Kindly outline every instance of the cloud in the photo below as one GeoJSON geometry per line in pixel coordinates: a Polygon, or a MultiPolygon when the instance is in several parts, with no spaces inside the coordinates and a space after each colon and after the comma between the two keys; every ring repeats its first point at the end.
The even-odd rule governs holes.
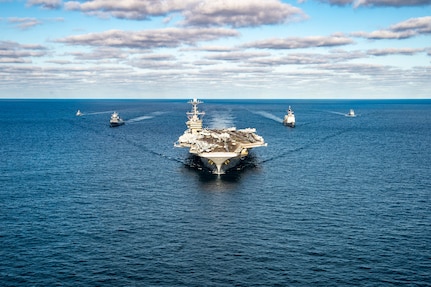
{"type": "Polygon", "coordinates": [[[243,27],[278,24],[297,19],[306,19],[305,15],[300,9],[276,0],[268,0],[264,1],[258,0],[238,0],[234,1],[216,0],[203,1],[189,10],[183,11],[185,19],[183,25],[200,26],[220,26],[227,25],[238,28],[243,27]]]}
{"type": "MultiPolygon", "coordinates": [[[[340,6],[344,6],[351,5],[356,8],[360,6],[377,7],[401,7],[420,6],[424,6],[431,5],[431,0],[317,0],[317,2],[326,3],[331,5],[340,6]]],[[[305,1],[300,0],[300,3],[305,1]]]]}
{"type": "Polygon", "coordinates": [[[267,66],[273,66],[275,67],[285,65],[299,65],[322,64],[326,64],[330,62],[328,59],[319,54],[294,54],[284,57],[273,57],[263,58],[251,59],[249,62],[250,65],[267,66]]]}
{"type": "MultiPolygon", "coordinates": [[[[77,1],[69,1],[65,3],[65,9],[78,11],[103,18],[113,17],[122,19],[143,20],[147,20],[155,16],[167,16],[172,13],[180,13],[184,17],[183,26],[202,26],[206,27],[219,26],[244,27],[283,23],[289,21],[306,19],[306,15],[301,11],[303,10],[277,0],[237,0],[233,1],[217,0],[163,0],[158,1],[142,0],[113,1],[99,0],[93,0],[81,3],[77,1]]],[[[165,22],[172,20],[170,15],[165,22]]]]}
{"type": "Polygon", "coordinates": [[[26,30],[43,24],[44,22],[48,21],[61,22],[65,20],[62,18],[58,18],[44,19],[42,20],[34,18],[24,18],[14,17],[10,17],[8,18],[7,19],[8,23],[14,25],[16,29],[17,28],[21,30],[26,30]]]}
{"type": "Polygon", "coordinates": [[[417,6],[424,6],[431,5],[431,1],[429,0],[377,0],[356,0],[352,3],[354,7],[365,6],[379,6],[383,7],[385,6],[392,7],[396,7],[417,6]]]}
{"type": "Polygon", "coordinates": [[[117,85],[129,77],[132,71],[131,68],[112,67],[107,65],[101,66],[97,65],[91,66],[87,66],[56,64],[57,65],[43,67],[32,65],[0,65],[0,84],[10,83],[23,89],[30,87],[33,92],[34,89],[41,90],[62,87],[62,92],[72,91],[71,95],[75,94],[77,90],[88,87],[88,83],[98,83],[104,87],[117,85]],[[9,80],[3,77],[7,75],[9,80]]]}
{"type": "Polygon", "coordinates": [[[31,63],[31,61],[27,59],[16,57],[15,55],[12,57],[7,57],[5,54],[4,56],[0,50],[0,63],[5,64],[3,63],[16,64],[31,63]]]}
{"type": "Polygon", "coordinates": [[[334,35],[332,36],[314,36],[306,37],[276,38],[258,41],[252,42],[242,46],[248,48],[267,49],[295,49],[317,47],[327,47],[340,46],[349,44],[353,43],[353,40],[349,38],[342,35],[334,35]]]}
{"type": "Polygon", "coordinates": [[[21,30],[25,30],[36,26],[41,24],[43,23],[35,18],[25,18],[11,17],[7,19],[8,22],[14,25],[16,26],[14,27],[21,29],[21,30]]]}
{"type": "Polygon", "coordinates": [[[383,79],[387,80],[389,78],[393,79],[399,77],[400,71],[394,67],[386,65],[370,64],[360,63],[356,64],[348,63],[337,63],[333,64],[316,65],[314,69],[321,70],[333,73],[339,75],[349,75],[355,77],[366,77],[375,82],[379,82],[383,79]]]}
{"type": "Polygon", "coordinates": [[[225,61],[234,62],[243,61],[248,59],[262,57],[271,55],[269,53],[253,52],[226,52],[224,53],[220,53],[212,55],[207,56],[206,59],[210,60],[214,60],[225,61]]]}
{"type": "Polygon", "coordinates": [[[79,60],[83,60],[87,61],[88,60],[93,61],[108,60],[106,59],[113,60],[119,60],[128,58],[128,57],[130,53],[125,52],[120,49],[114,48],[99,47],[90,52],[80,52],[78,51],[74,52],[70,52],[69,55],[74,56],[75,59],[79,60]]]}
{"type": "Polygon", "coordinates": [[[45,50],[46,48],[40,45],[34,44],[20,44],[16,42],[10,41],[0,41],[0,51],[3,50],[21,49],[36,50],[45,50]]]}
{"type": "Polygon", "coordinates": [[[133,67],[137,67],[141,69],[157,70],[164,69],[173,70],[180,69],[184,69],[183,63],[177,61],[177,60],[174,56],[167,54],[148,54],[132,59],[127,63],[133,67]]]}
{"type": "Polygon", "coordinates": [[[395,32],[387,30],[377,30],[379,31],[374,31],[369,33],[367,32],[355,32],[351,33],[352,36],[357,37],[366,38],[371,40],[390,39],[405,39],[410,38],[416,35],[416,32],[412,31],[399,32],[395,32]]]}
{"type": "Polygon", "coordinates": [[[421,48],[395,48],[388,48],[384,49],[376,49],[368,50],[367,53],[369,55],[378,56],[397,55],[395,54],[404,55],[413,55],[425,51],[425,49],[421,48]]]}
{"type": "Polygon", "coordinates": [[[196,47],[195,47],[183,49],[185,51],[197,51],[214,52],[230,52],[238,50],[239,49],[228,46],[206,45],[208,46],[196,47]]]}
{"type": "Polygon", "coordinates": [[[192,5],[197,5],[200,0],[162,0],[158,1],[150,0],[126,0],[120,1],[112,0],[108,1],[104,0],[91,0],[82,3],[77,1],[71,1],[65,2],[65,8],[68,10],[74,10],[104,18],[108,17],[112,17],[124,19],[145,20],[153,16],[163,16],[173,12],[181,11],[192,5]]]}
{"type": "Polygon", "coordinates": [[[104,47],[114,47],[135,48],[146,49],[168,47],[177,47],[184,44],[189,45],[193,45],[198,42],[215,40],[220,38],[229,37],[234,37],[240,35],[236,30],[212,28],[200,29],[192,29],[164,28],[166,29],[152,30],[147,30],[134,32],[128,31],[112,30],[99,33],[93,33],[81,35],[69,36],[61,39],[57,39],[56,42],[74,45],[99,46],[104,47]]]}
{"type": "Polygon", "coordinates": [[[417,32],[421,34],[424,33],[431,33],[431,16],[425,16],[427,17],[412,18],[407,20],[391,26],[389,29],[396,32],[412,31],[412,30],[417,32]]]}
{"type": "Polygon", "coordinates": [[[40,6],[45,9],[59,9],[62,5],[62,1],[60,0],[28,0],[27,3],[28,6],[40,6]]]}
{"type": "Polygon", "coordinates": [[[6,41],[0,41],[0,63],[26,63],[31,62],[31,57],[41,57],[47,55],[47,52],[45,48],[39,45],[23,45],[16,42],[6,41]]]}
{"type": "Polygon", "coordinates": [[[68,60],[56,59],[51,59],[53,60],[49,60],[45,62],[50,63],[61,65],[68,65],[73,64],[73,62],[68,60]]]}
{"type": "Polygon", "coordinates": [[[393,25],[386,29],[379,30],[368,33],[369,32],[356,32],[350,34],[353,36],[360,37],[370,39],[405,39],[420,35],[431,34],[431,16],[425,16],[427,17],[412,18],[402,22],[393,25]]]}
{"type": "Polygon", "coordinates": [[[369,56],[362,52],[356,51],[332,50],[327,53],[290,53],[285,56],[274,56],[268,57],[252,58],[248,61],[248,65],[271,66],[278,67],[276,66],[293,65],[299,65],[305,67],[312,65],[318,65],[335,63],[353,61],[351,60],[367,58],[369,56]]]}

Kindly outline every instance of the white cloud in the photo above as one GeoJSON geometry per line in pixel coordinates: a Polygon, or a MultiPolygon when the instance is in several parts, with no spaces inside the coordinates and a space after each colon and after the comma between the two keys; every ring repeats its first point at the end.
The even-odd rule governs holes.
{"type": "Polygon", "coordinates": [[[421,48],[420,49],[416,48],[386,48],[384,49],[372,49],[367,51],[367,54],[371,55],[376,56],[398,55],[413,55],[425,51],[425,49],[421,48]]]}
{"type": "MultiPolygon", "coordinates": [[[[77,1],[69,1],[65,3],[65,8],[69,10],[74,10],[104,18],[111,17],[124,19],[143,20],[147,20],[155,16],[168,16],[169,14],[177,12],[183,15],[184,19],[181,25],[188,26],[225,26],[238,27],[257,26],[269,24],[277,24],[297,20],[305,19],[306,17],[302,10],[277,0],[237,0],[233,1],[217,0],[166,0],[160,1],[140,0],[125,0],[121,1],[113,0],[93,0],[81,3],[77,1]]],[[[165,22],[171,20],[170,15],[165,22]]]]}
{"type": "Polygon", "coordinates": [[[26,63],[31,62],[31,58],[36,57],[42,57],[47,55],[47,50],[43,47],[39,45],[26,45],[20,44],[16,42],[6,41],[0,41],[0,63],[26,63]]]}
{"type": "Polygon", "coordinates": [[[423,34],[431,34],[431,16],[425,16],[427,17],[412,18],[402,22],[393,25],[386,29],[379,30],[371,32],[357,32],[351,33],[352,36],[361,37],[369,39],[405,39],[409,38],[423,34]]]}
{"type": "Polygon", "coordinates": [[[353,40],[349,38],[342,35],[334,35],[332,36],[314,36],[306,37],[276,38],[270,39],[257,41],[245,44],[243,47],[251,48],[266,49],[297,49],[301,48],[322,47],[329,47],[345,45],[353,43],[353,40]]]}
{"type": "Polygon", "coordinates": [[[161,16],[186,9],[188,6],[197,4],[200,0],[162,0],[158,1],[146,0],[91,0],[82,3],[77,1],[69,1],[65,3],[65,8],[69,10],[74,10],[101,17],[113,17],[126,19],[141,20],[147,19],[153,16],[161,16]]]}
{"type": "Polygon", "coordinates": [[[396,32],[413,31],[417,33],[418,34],[424,34],[431,33],[431,16],[425,16],[427,17],[412,18],[389,27],[389,30],[396,32]]]}
{"type": "Polygon", "coordinates": [[[61,7],[62,5],[62,1],[60,0],[28,0],[27,3],[28,6],[40,6],[46,9],[57,9],[61,7]]]}
{"type": "Polygon", "coordinates": [[[35,18],[25,18],[11,17],[7,19],[8,22],[14,25],[16,26],[14,27],[21,29],[21,30],[25,30],[36,26],[41,24],[43,23],[35,18]]]}
{"type": "Polygon", "coordinates": [[[190,9],[183,12],[185,18],[184,25],[201,26],[219,26],[228,25],[234,27],[258,26],[272,24],[278,24],[299,19],[301,20],[307,17],[300,9],[276,0],[268,0],[264,1],[258,0],[239,0],[235,1],[215,0],[204,1],[190,9]]]}
{"type": "Polygon", "coordinates": [[[183,45],[193,45],[198,42],[215,40],[226,37],[235,37],[239,35],[237,31],[226,29],[215,28],[195,29],[165,28],[166,29],[150,30],[145,30],[137,32],[114,30],[98,33],[93,33],[81,35],[69,36],[61,39],[57,39],[56,42],[64,43],[74,45],[100,46],[105,47],[121,47],[147,49],[169,47],[177,47],[183,45]]]}
{"type": "MultiPolygon", "coordinates": [[[[361,6],[376,7],[399,7],[422,6],[426,6],[431,5],[431,0],[315,0],[318,2],[327,3],[331,5],[344,6],[351,5],[357,8],[361,6]]],[[[306,1],[300,0],[300,3],[306,1]]]]}
{"type": "Polygon", "coordinates": [[[254,58],[255,58],[263,57],[271,55],[269,53],[255,52],[246,52],[240,51],[242,52],[228,52],[215,54],[205,57],[206,59],[213,60],[225,61],[234,62],[242,61],[254,58]]]}
{"type": "Polygon", "coordinates": [[[429,0],[377,0],[356,0],[352,1],[354,6],[356,7],[363,6],[377,6],[386,7],[384,6],[391,7],[397,7],[418,6],[424,6],[431,5],[431,1],[429,0]]]}

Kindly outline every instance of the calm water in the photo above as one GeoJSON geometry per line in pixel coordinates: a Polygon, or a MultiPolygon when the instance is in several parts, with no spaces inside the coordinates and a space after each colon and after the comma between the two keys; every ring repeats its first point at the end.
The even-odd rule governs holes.
{"type": "Polygon", "coordinates": [[[200,108],[206,112],[203,125],[210,127],[255,127],[268,144],[267,148],[255,148],[240,170],[219,178],[189,166],[188,150],[176,148],[172,145],[185,129],[186,113],[190,108],[186,100],[176,101],[24,101],[0,100],[0,162],[0,286],[336,286],[431,286],[431,101],[206,101],[200,108]],[[289,104],[296,113],[297,128],[285,128],[280,122],[289,104]],[[119,128],[109,128],[110,113],[115,110],[128,122],[119,128]],[[354,108],[359,117],[347,118],[344,114],[354,108]],[[78,108],[85,114],[82,118],[74,116],[78,108]]]}

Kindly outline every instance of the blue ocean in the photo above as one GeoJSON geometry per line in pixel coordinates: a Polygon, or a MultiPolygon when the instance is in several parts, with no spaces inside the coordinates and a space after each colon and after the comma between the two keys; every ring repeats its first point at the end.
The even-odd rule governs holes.
{"type": "Polygon", "coordinates": [[[0,286],[431,286],[431,100],[206,100],[198,107],[207,114],[203,117],[204,127],[217,128],[230,127],[253,128],[269,145],[251,150],[248,158],[235,169],[222,176],[213,175],[197,164],[186,149],[173,147],[186,128],[186,112],[192,108],[185,100],[0,100],[0,172],[0,286]],[[289,104],[295,112],[296,128],[285,127],[281,122],[289,104]],[[108,121],[115,110],[127,123],[112,129],[108,121]],[[353,108],[357,115],[354,119],[344,115],[353,108]],[[79,117],[75,115],[78,109],[84,114],[79,117]]]}

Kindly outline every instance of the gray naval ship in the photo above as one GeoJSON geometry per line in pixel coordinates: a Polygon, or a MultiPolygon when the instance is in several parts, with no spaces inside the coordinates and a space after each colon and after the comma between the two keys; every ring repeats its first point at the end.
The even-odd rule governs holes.
{"type": "Polygon", "coordinates": [[[202,118],[205,113],[198,110],[198,105],[204,102],[194,99],[188,102],[192,105],[192,110],[187,112],[188,120],[186,124],[188,128],[175,144],[175,147],[184,147],[189,148],[189,152],[199,157],[204,165],[214,173],[219,175],[224,173],[228,170],[238,165],[240,161],[246,158],[250,149],[256,147],[267,146],[262,137],[256,134],[256,130],[253,128],[239,129],[238,131],[235,127],[223,129],[207,129],[202,127],[202,118]]]}

